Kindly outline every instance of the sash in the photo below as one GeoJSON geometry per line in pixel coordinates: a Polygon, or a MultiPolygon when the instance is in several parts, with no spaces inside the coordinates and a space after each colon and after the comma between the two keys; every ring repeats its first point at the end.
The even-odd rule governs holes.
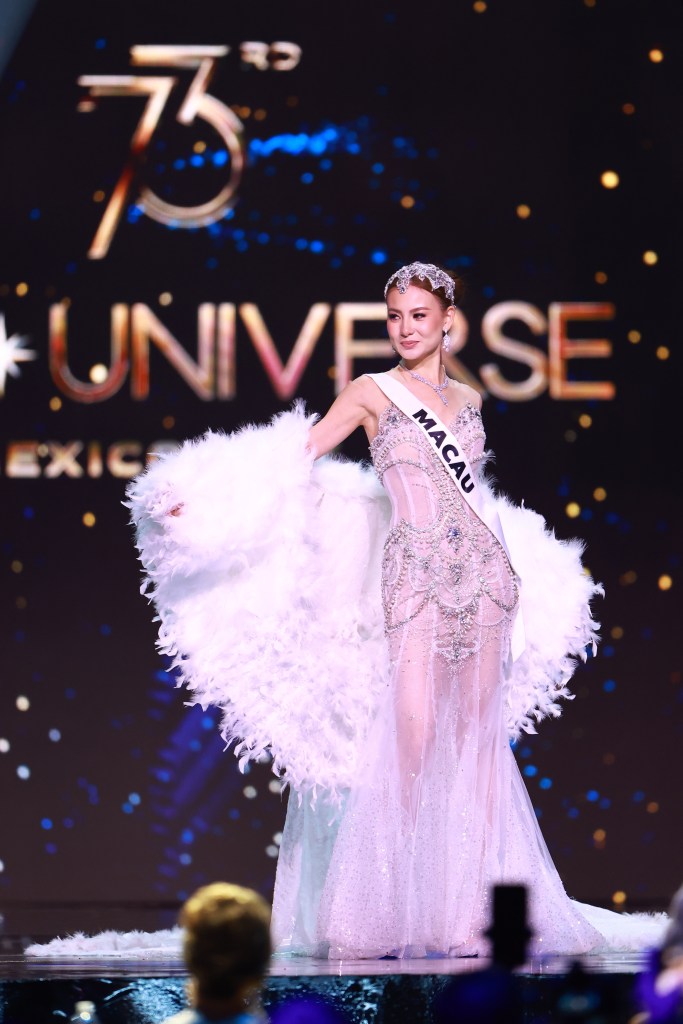
{"type": "MultiPolygon", "coordinates": [[[[478,482],[462,445],[434,411],[425,407],[404,385],[386,373],[376,374],[367,374],[394,405],[421,429],[443,468],[471,509],[489,530],[500,544],[514,573],[515,572],[496,504],[478,482]]],[[[513,624],[511,640],[511,653],[513,662],[520,657],[526,646],[520,598],[518,602],[513,624]]],[[[515,573],[519,584],[521,578],[515,573]]]]}

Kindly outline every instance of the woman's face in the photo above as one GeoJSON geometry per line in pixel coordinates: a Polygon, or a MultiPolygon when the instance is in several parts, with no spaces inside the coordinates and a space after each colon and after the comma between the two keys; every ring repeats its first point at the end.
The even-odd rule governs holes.
{"type": "Polygon", "coordinates": [[[411,360],[425,357],[438,350],[442,343],[444,330],[451,326],[453,315],[453,308],[443,309],[440,302],[432,293],[414,285],[410,285],[403,294],[396,288],[391,288],[387,295],[387,327],[390,340],[400,356],[411,360]]]}

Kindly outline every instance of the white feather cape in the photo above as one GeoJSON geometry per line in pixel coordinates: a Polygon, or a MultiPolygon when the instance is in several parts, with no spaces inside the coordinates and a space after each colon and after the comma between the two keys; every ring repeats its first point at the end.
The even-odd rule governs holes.
{"type": "MultiPolygon", "coordinates": [[[[353,783],[366,734],[388,678],[380,589],[381,554],[390,518],[389,502],[371,467],[330,457],[315,462],[305,448],[308,431],[315,420],[298,402],[292,411],[278,415],[266,426],[248,426],[230,435],[210,432],[159,458],[128,486],[128,501],[145,576],[142,589],[154,603],[160,620],[158,649],[171,658],[179,683],[193,692],[193,702],[222,708],[222,734],[241,762],[272,758],[274,771],[299,793],[337,792],[353,783]]],[[[507,678],[507,723],[511,737],[535,730],[535,721],[560,714],[558,699],[569,695],[566,685],[579,658],[597,638],[588,602],[600,589],[581,569],[581,543],[557,541],[538,514],[511,504],[488,489],[488,501],[496,501],[515,569],[522,578],[522,609],[528,647],[507,678]]]]}

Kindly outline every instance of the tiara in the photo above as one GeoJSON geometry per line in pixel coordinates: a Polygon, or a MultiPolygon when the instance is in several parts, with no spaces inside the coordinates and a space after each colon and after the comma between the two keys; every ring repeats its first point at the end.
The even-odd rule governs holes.
{"type": "Polygon", "coordinates": [[[401,294],[404,294],[414,278],[421,280],[428,280],[434,290],[442,288],[450,303],[454,304],[454,281],[445,272],[435,265],[418,262],[414,262],[399,269],[388,280],[384,290],[384,297],[386,298],[389,288],[395,285],[401,294]]]}

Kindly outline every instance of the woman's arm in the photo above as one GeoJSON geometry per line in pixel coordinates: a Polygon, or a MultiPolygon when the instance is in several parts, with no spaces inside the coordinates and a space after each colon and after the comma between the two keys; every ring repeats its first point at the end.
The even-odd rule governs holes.
{"type": "Polygon", "coordinates": [[[373,391],[368,388],[369,381],[362,376],[348,384],[334,402],[324,417],[310,429],[308,444],[316,459],[328,453],[344,440],[359,426],[367,426],[372,419],[374,412],[371,406],[373,391]]]}

